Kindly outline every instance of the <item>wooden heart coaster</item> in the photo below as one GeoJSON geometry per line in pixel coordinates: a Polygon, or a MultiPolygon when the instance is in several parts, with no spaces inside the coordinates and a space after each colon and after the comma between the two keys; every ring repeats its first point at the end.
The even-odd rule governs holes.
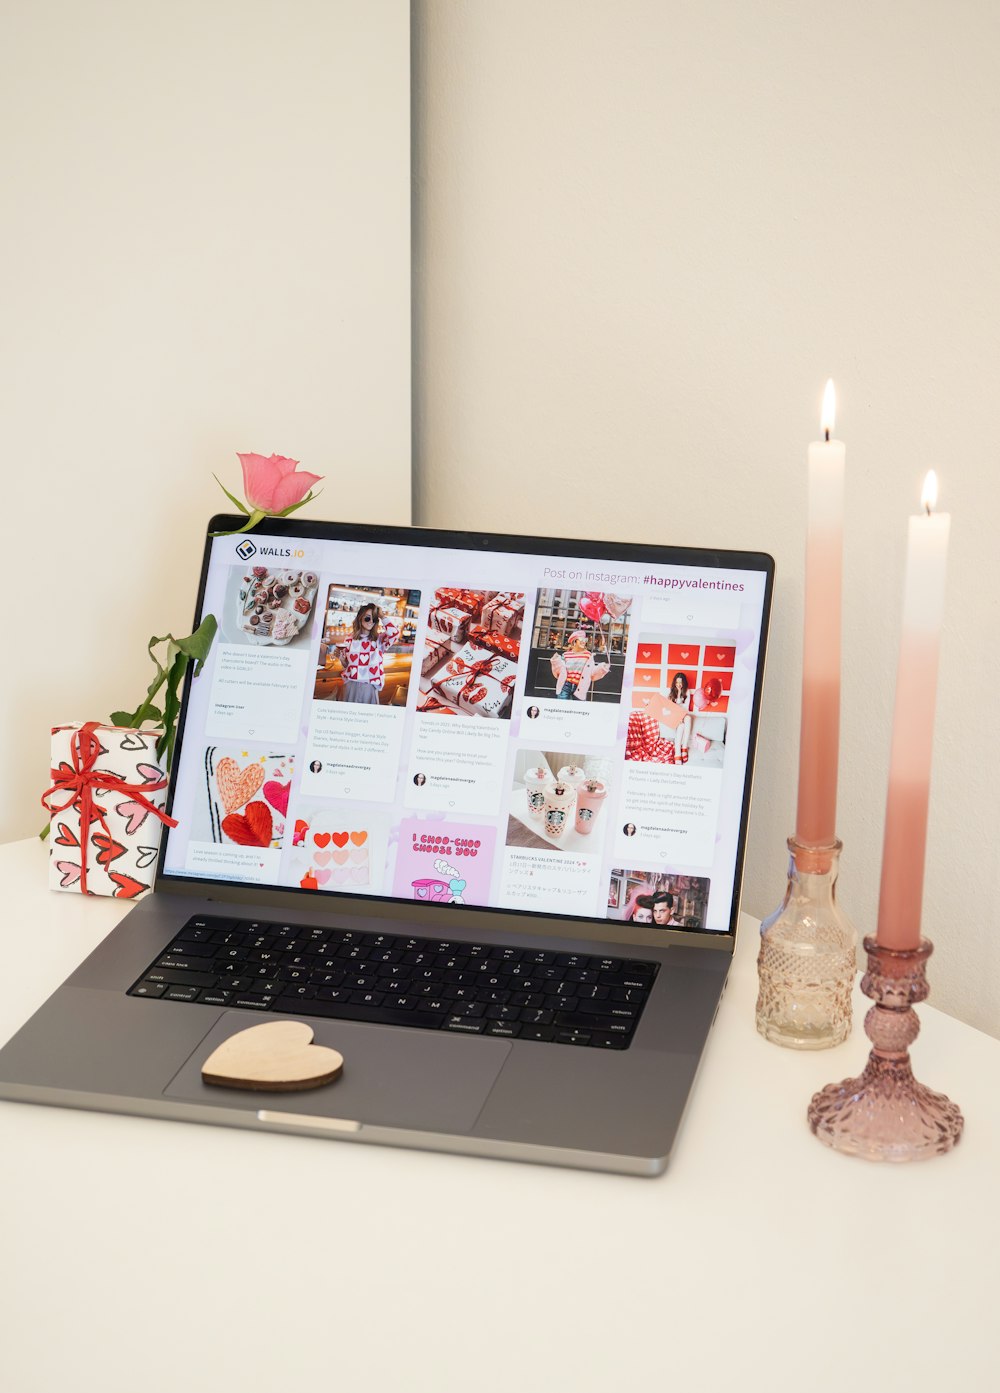
{"type": "Polygon", "coordinates": [[[257,1025],[238,1032],[221,1043],[205,1061],[201,1069],[204,1083],[228,1087],[270,1091],[300,1091],[328,1083],[339,1076],[343,1068],[343,1056],[332,1048],[311,1044],[314,1034],[312,1026],[292,1020],[280,1020],[257,1025]]]}

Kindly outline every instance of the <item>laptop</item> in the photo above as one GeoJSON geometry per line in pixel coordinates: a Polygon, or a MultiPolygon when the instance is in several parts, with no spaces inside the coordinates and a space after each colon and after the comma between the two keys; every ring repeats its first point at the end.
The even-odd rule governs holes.
{"type": "Polygon", "coordinates": [[[666,1167],[734,954],[773,574],[767,554],[272,519],[245,535],[229,535],[244,519],[218,515],[208,527],[195,619],[214,613],[219,631],[204,670],[184,690],[167,806],[178,826],[163,831],[153,888],[0,1052],[0,1098],[145,1116],[647,1175],[666,1167]],[[296,1020],[344,1059],[339,1078],[294,1093],[205,1080],[202,1067],[219,1046],[254,1025],[296,1020]]]}

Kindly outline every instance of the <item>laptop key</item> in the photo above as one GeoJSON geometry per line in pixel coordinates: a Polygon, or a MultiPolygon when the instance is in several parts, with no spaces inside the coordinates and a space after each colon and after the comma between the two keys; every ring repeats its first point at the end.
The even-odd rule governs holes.
{"type": "Polygon", "coordinates": [[[152,969],[159,972],[170,973],[174,971],[189,971],[206,972],[214,970],[214,964],[202,959],[180,955],[169,954],[162,957],[154,964],[152,969]]]}
{"type": "Polygon", "coordinates": [[[178,1001],[184,1001],[191,1002],[196,1000],[198,995],[198,989],[191,987],[168,986],[164,994],[164,999],[178,1001]]]}
{"type": "Polygon", "coordinates": [[[534,1026],[550,1026],[554,1019],[554,1012],[549,1009],[522,1008],[521,1013],[521,1019],[522,1023],[534,1026]]]}
{"type": "Polygon", "coordinates": [[[147,980],[140,983],[131,990],[130,994],[137,996],[160,997],[167,991],[167,984],[162,982],[154,982],[147,980]]]}
{"type": "Polygon", "coordinates": [[[271,995],[244,993],[233,993],[231,1001],[227,1004],[235,1008],[259,1010],[267,1010],[277,999],[271,995]]]}
{"type": "Polygon", "coordinates": [[[622,1050],[626,1049],[629,1042],[627,1036],[601,1033],[592,1033],[590,1043],[593,1047],[622,1050]]]}
{"type": "Polygon", "coordinates": [[[554,1040],[555,1032],[554,1027],[550,1025],[538,1025],[522,1024],[520,1038],[526,1040],[550,1042],[554,1040]]]}
{"type": "Polygon", "coordinates": [[[183,942],[179,941],[172,944],[167,951],[170,955],[178,955],[190,957],[214,958],[217,952],[216,947],[209,942],[183,942]]]}
{"type": "Polygon", "coordinates": [[[156,968],[147,973],[145,981],[153,983],[158,982],[167,985],[198,987],[206,988],[215,986],[217,982],[216,974],[179,970],[173,970],[167,971],[156,968]]]}
{"type": "Polygon", "coordinates": [[[597,1030],[603,1033],[630,1033],[635,1023],[629,1019],[621,1020],[611,1017],[572,1012],[556,1011],[555,1022],[557,1026],[575,1028],[588,1031],[597,1030]]]}
{"type": "Polygon", "coordinates": [[[218,1006],[227,1005],[231,999],[232,993],[225,991],[219,991],[215,989],[202,990],[198,995],[198,1003],[218,1006]]]}
{"type": "Polygon", "coordinates": [[[493,1020],[488,1023],[486,1034],[504,1038],[516,1038],[520,1033],[521,1027],[518,1022],[493,1020]]]}
{"type": "Polygon", "coordinates": [[[611,1001],[625,1003],[634,1003],[639,1006],[643,1004],[647,998],[648,992],[644,990],[636,988],[616,989],[611,995],[611,1001]]]}
{"type": "Polygon", "coordinates": [[[641,1004],[630,1005],[626,1003],[620,1003],[613,1000],[595,1001],[581,999],[577,1005],[576,1010],[585,1014],[611,1016],[622,1019],[629,1020],[637,1019],[641,1011],[641,1004]]]}
{"type": "Polygon", "coordinates": [[[443,1025],[443,1029],[453,1032],[471,1034],[482,1034],[486,1032],[488,1022],[483,1018],[450,1015],[445,1018],[443,1025]]]}
{"type": "Polygon", "coordinates": [[[589,1044],[591,1040],[591,1036],[590,1032],[575,1030],[557,1030],[555,1037],[557,1043],[563,1044],[580,1046],[589,1044]]]}

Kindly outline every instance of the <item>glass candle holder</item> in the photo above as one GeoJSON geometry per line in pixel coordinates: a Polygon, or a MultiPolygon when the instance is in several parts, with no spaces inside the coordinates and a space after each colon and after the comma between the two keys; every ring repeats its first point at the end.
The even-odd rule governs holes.
{"type": "Polygon", "coordinates": [[[813,1096],[806,1115],[813,1133],[825,1144],[841,1152],[872,1160],[899,1161],[925,1159],[951,1150],[959,1140],[965,1123],[959,1108],[947,1098],[914,1080],[908,1050],[920,1030],[913,1004],[929,995],[924,966],[932,951],[931,941],[922,940],[918,949],[902,950],[883,948],[870,936],[864,940],[869,965],[861,989],[876,1002],[866,1015],[865,1030],[874,1046],[863,1074],[828,1086],[813,1096]]]}
{"type": "Polygon", "coordinates": [[[809,846],[788,838],[790,857],[785,898],[776,911],[761,923],[758,963],[759,989],[756,1011],[757,1029],[768,1041],[791,1048],[815,1050],[838,1045],[850,1034],[852,1019],[851,999],[857,964],[857,931],[837,904],[835,890],[843,842],[837,840],[825,846],[809,846]]]}

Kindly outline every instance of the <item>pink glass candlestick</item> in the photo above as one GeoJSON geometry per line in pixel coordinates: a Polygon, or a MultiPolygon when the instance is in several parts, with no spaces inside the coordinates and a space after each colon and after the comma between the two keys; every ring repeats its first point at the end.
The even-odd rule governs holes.
{"type": "Polygon", "coordinates": [[[868,955],[868,968],[861,987],[875,1002],[865,1019],[865,1029],[874,1046],[862,1075],[828,1086],[813,1096],[807,1114],[811,1129],[821,1142],[839,1151],[872,1160],[901,1161],[924,1159],[949,1151],[959,1142],[964,1123],[960,1109],[946,1097],[917,1082],[913,1076],[908,1049],[919,1033],[919,1020],[911,1007],[928,996],[925,966],[933,945],[924,938],[915,949],[891,949],[879,944],[875,938],[866,937],[863,944],[868,955]]]}

